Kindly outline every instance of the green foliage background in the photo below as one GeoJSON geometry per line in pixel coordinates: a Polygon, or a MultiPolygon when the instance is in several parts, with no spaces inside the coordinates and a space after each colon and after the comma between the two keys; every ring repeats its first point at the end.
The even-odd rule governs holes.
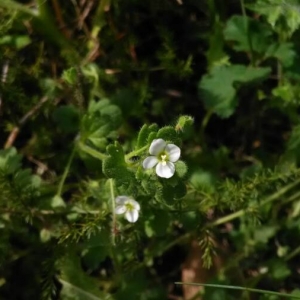
{"type": "MultiPolygon", "coordinates": [[[[209,279],[208,283],[244,286],[300,295],[298,266],[300,222],[299,164],[300,160],[300,87],[300,1],[296,0],[144,0],[111,1],[47,0],[25,1],[0,0],[0,70],[1,74],[0,107],[0,139],[4,148],[0,151],[0,299],[168,299],[172,296],[182,298],[182,289],[173,283],[181,280],[181,266],[188,254],[191,242],[195,240],[200,244],[204,268],[212,267],[216,256],[226,256],[222,265],[209,279]],[[149,145],[154,138],[162,138],[181,147],[181,160],[176,165],[176,175],[169,180],[158,178],[154,172],[143,170],[141,163],[148,154],[149,145]],[[130,195],[141,203],[142,210],[138,221],[134,225],[112,214],[111,199],[118,195],[130,195]]],[[[281,299],[275,296],[250,294],[210,288],[203,292],[202,299],[281,299]]]]}

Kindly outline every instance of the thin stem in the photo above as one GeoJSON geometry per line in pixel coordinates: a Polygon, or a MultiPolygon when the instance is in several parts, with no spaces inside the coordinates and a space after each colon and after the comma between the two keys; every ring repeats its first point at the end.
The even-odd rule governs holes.
{"type": "MultiPolygon", "coordinates": [[[[282,64],[280,60],[278,58],[277,63],[277,74],[278,82],[278,86],[282,86],[284,84],[283,71],[282,64]]],[[[284,34],[282,30],[280,30],[278,37],[279,43],[282,44],[286,42],[286,38],[285,40],[284,34]]]]}
{"type": "Polygon", "coordinates": [[[114,188],[114,184],[113,179],[109,179],[110,194],[111,200],[112,218],[112,245],[115,246],[115,231],[114,233],[116,226],[116,222],[115,205],[115,201],[114,188]]]}
{"type": "Polygon", "coordinates": [[[21,118],[16,127],[14,127],[6,141],[4,147],[6,149],[12,146],[16,139],[22,126],[40,109],[43,105],[43,104],[47,102],[49,98],[47,96],[43,96],[38,103],[32,108],[21,118]]]}
{"type": "Polygon", "coordinates": [[[251,37],[249,33],[250,33],[248,24],[249,25],[246,13],[245,7],[244,0],[240,0],[240,3],[243,16],[244,20],[244,24],[245,30],[247,36],[248,44],[249,42],[250,54],[250,60],[252,65],[254,65],[254,53],[252,43],[251,37]]]}
{"type": "Polygon", "coordinates": [[[178,237],[178,238],[173,240],[163,248],[163,252],[165,252],[172,248],[174,246],[187,240],[193,236],[193,234],[189,232],[190,233],[186,233],[178,237]]]}
{"type": "Polygon", "coordinates": [[[135,156],[139,155],[139,154],[144,152],[148,147],[148,145],[145,146],[137,150],[131,152],[125,156],[125,159],[126,161],[135,156]]]}
{"type": "Polygon", "coordinates": [[[58,279],[61,285],[75,292],[78,297],[79,298],[83,299],[98,300],[99,298],[100,297],[96,296],[89,291],[83,289],[77,285],[75,285],[72,283],[67,281],[60,278],[58,279]]]}
{"type": "Polygon", "coordinates": [[[94,157],[95,158],[96,158],[102,161],[103,160],[107,158],[107,155],[104,154],[86,145],[81,142],[79,142],[78,145],[81,150],[94,157]]]}
{"type": "Polygon", "coordinates": [[[205,115],[202,121],[201,125],[200,136],[202,144],[202,147],[206,147],[205,136],[205,129],[210,119],[213,114],[213,110],[208,110],[205,115]]]}
{"type": "Polygon", "coordinates": [[[213,110],[208,110],[202,121],[202,122],[201,126],[202,130],[206,130],[205,129],[213,113],[213,110]]]}
{"type": "MultiPolygon", "coordinates": [[[[282,188],[277,192],[271,195],[262,201],[261,202],[258,206],[262,206],[271,202],[275,200],[297,185],[299,184],[300,180],[298,180],[282,188]]],[[[244,214],[249,211],[247,209],[243,209],[228,215],[220,218],[213,222],[209,224],[208,223],[208,227],[218,226],[218,225],[226,223],[244,215],[244,214]]]]}
{"type": "Polygon", "coordinates": [[[115,282],[117,284],[121,281],[122,277],[121,278],[122,272],[121,267],[119,263],[119,260],[117,255],[116,248],[114,245],[110,244],[109,250],[110,248],[110,254],[112,259],[115,272],[116,275],[115,282]]]}
{"type": "Polygon", "coordinates": [[[71,164],[73,160],[75,153],[75,149],[74,147],[68,161],[63,174],[58,186],[57,195],[60,196],[61,196],[63,188],[63,186],[69,172],[71,164]]]}
{"type": "Polygon", "coordinates": [[[300,246],[295,249],[289,254],[285,257],[285,261],[287,261],[293,258],[299,254],[300,254],[300,246]]]}
{"type": "Polygon", "coordinates": [[[116,280],[117,282],[121,280],[121,269],[120,267],[115,245],[116,245],[115,240],[115,235],[116,223],[115,204],[114,186],[114,182],[112,178],[110,179],[109,180],[109,185],[111,202],[112,218],[112,231],[110,249],[110,253],[112,258],[116,273],[117,277],[116,280]]]}
{"type": "Polygon", "coordinates": [[[220,218],[215,221],[209,225],[212,226],[216,226],[226,223],[242,216],[245,214],[246,210],[240,210],[236,212],[220,218]]]}
{"type": "MultiPolygon", "coordinates": [[[[38,216],[57,215],[65,215],[70,213],[71,212],[75,212],[79,214],[85,214],[98,215],[102,212],[99,210],[85,210],[81,208],[78,208],[74,207],[71,209],[67,208],[63,210],[58,211],[50,210],[28,209],[32,216],[38,216]]],[[[14,209],[0,208],[0,213],[16,214],[21,215],[25,215],[27,212],[21,209],[19,210],[14,209]]]]}
{"type": "Polygon", "coordinates": [[[237,286],[226,285],[212,284],[192,283],[179,282],[175,282],[175,284],[180,285],[189,285],[200,286],[216,288],[220,288],[238,290],[247,291],[251,292],[258,293],[273,295],[290,298],[296,299],[300,299],[300,297],[299,296],[283,293],[276,292],[267,290],[257,289],[245,287],[237,286]]]}

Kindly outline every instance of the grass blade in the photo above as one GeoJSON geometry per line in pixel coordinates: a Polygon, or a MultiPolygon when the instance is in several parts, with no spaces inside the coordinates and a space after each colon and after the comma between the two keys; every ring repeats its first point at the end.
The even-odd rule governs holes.
{"type": "Polygon", "coordinates": [[[289,294],[276,292],[272,291],[259,289],[243,287],[239,286],[224,285],[214,284],[193,283],[184,282],[175,282],[175,284],[180,285],[189,285],[200,286],[216,288],[220,288],[229,289],[246,291],[256,293],[266,294],[279,296],[282,297],[293,299],[300,299],[300,296],[293,295],[289,294]]]}

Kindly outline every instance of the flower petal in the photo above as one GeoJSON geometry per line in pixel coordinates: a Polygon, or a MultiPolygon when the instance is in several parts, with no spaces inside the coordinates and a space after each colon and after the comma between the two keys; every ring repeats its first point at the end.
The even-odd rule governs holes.
{"type": "Polygon", "coordinates": [[[127,196],[119,196],[117,197],[116,197],[115,201],[117,205],[124,205],[125,201],[129,199],[129,197],[127,196]]]}
{"type": "Polygon", "coordinates": [[[165,164],[164,164],[160,162],[160,163],[157,164],[156,169],[156,173],[159,177],[168,178],[172,177],[174,175],[175,171],[175,167],[173,163],[172,162],[168,162],[165,164]]]}
{"type": "Polygon", "coordinates": [[[143,166],[145,169],[149,169],[152,168],[158,163],[158,159],[154,156],[150,156],[146,158],[143,162],[143,166]]]}
{"type": "Polygon", "coordinates": [[[136,200],[132,199],[128,199],[127,203],[131,204],[133,206],[134,210],[138,210],[139,211],[140,210],[140,206],[138,202],[136,200]]]}
{"type": "Polygon", "coordinates": [[[137,210],[129,210],[131,211],[127,211],[125,214],[125,218],[128,220],[126,221],[133,223],[137,221],[139,215],[137,210]]]}
{"type": "Polygon", "coordinates": [[[166,151],[169,155],[169,160],[172,162],[176,162],[179,158],[181,154],[181,151],[179,147],[173,144],[168,144],[165,149],[166,151]]]}
{"type": "Polygon", "coordinates": [[[115,214],[122,214],[126,212],[126,207],[123,205],[118,205],[120,206],[116,206],[115,210],[115,214]]]}
{"type": "Polygon", "coordinates": [[[164,150],[166,146],[166,142],[162,139],[154,139],[151,144],[149,149],[149,153],[152,155],[157,155],[159,154],[164,150]]]}

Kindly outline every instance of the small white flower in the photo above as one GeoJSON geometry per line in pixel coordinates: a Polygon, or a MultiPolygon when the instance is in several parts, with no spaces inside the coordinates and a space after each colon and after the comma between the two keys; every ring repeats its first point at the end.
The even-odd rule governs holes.
{"type": "Polygon", "coordinates": [[[173,144],[168,144],[162,139],[156,139],[152,141],[149,150],[150,156],[146,158],[143,162],[143,166],[146,170],[152,168],[156,165],[156,174],[161,177],[165,178],[169,178],[173,176],[175,172],[175,167],[174,162],[178,161],[179,157],[180,157],[181,151],[179,147],[173,144]]]}
{"type": "Polygon", "coordinates": [[[139,216],[139,214],[140,206],[138,202],[126,196],[119,196],[115,199],[116,203],[115,214],[125,214],[125,218],[130,222],[132,223],[136,222],[139,216]]]}

